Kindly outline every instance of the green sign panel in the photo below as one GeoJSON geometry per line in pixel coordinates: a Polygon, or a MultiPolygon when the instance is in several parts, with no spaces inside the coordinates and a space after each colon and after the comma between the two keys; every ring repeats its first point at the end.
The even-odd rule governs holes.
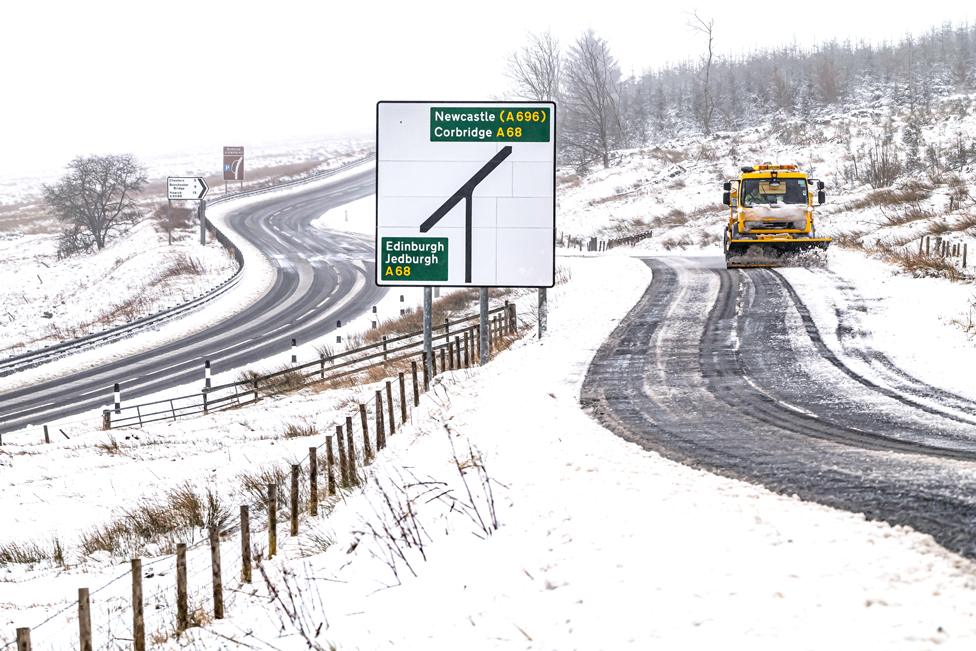
{"type": "Polygon", "coordinates": [[[380,259],[381,265],[381,280],[408,281],[448,281],[448,238],[414,237],[382,237],[380,259]]]}
{"type": "Polygon", "coordinates": [[[550,107],[530,107],[522,108],[506,106],[502,107],[442,107],[432,106],[430,110],[430,142],[550,142],[550,107]]]}

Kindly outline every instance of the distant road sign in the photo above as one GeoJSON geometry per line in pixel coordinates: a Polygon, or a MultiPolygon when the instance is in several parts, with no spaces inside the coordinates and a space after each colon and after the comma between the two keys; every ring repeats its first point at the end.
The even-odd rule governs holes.
{"type": "Polygon", "coordinates": [[[208,192],[209,188],[203,177],[167,177],[167,195],[169,200],[199,200],[204,198],[208,192]]]}
{"type": "Polygon", "coordinates": [[[243,181],[245,177],[244,170],[244,146],[223,146],[223,177],[225,181],[243,181]]]}
{"type": "Polygon", "coordinates": [[[377,103],[377,175],[376,284],[385,286],[426,285],[499,287],[550,287],[554,285],[555,233],[555,104],[551,102],[400,102],[382,101],[377,103]]]}

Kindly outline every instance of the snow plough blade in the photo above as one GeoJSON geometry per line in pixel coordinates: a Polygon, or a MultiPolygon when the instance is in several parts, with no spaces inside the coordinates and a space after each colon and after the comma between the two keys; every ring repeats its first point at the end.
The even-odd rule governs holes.
{"type": "Polygon", "coordinates": [[[785,238],[783,239],[739,239],[730,241],[726,255],[727,268],[809,266],[823,266],[826,259],[826,251],[832,238],[785,238]]]}

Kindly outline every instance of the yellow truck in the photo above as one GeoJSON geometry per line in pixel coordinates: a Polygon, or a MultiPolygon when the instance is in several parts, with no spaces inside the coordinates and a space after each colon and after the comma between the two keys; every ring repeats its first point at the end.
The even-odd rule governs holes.
{"type": "Polygon", "coordinates": [[[724,183],[723,203],[729,207],[729,217],[723,242],[727,268],[792,266],[797,265],[821,264],[832,238],[817,237],[814,218],[814,206],[823,204],[827,198],[823,182],[810,178],[795,165],[764,164],[742,167],[739,177],[724,183]]]}

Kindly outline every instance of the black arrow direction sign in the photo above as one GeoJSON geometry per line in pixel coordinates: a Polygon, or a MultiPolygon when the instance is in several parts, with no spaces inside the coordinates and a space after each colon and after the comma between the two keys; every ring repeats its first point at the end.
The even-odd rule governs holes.
{"type": "Polygon", "coordinates": [[[197,177],[197,181],[201,187],[200,192],[197,199],[201,199],[208,193],[209,187],[205,181],[203,177],[197,177]]]}
{"type": "Polygon", "coordinates": [[[425,233],[435,226],[439,221],[463,199],[465,203],[465,283],[471,283],[472,235],[472,195],[476,187],[512,153],[512,147],[508,144],[497,153],[420,225],[420,232],[425,233]]]}

